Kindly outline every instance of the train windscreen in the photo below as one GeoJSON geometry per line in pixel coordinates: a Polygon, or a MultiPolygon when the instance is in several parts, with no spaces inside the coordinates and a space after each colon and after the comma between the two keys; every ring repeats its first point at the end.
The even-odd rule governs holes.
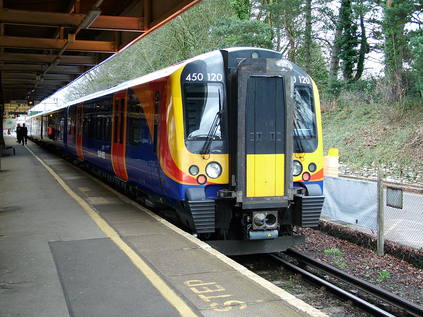
{"type": "Polygon", "coordinates": [[[225,146],[224,138],[222,134],[221,121],[223,102],[223,86],[219,83],[202,83],[187,83],[183,84],[184,96],[185,143],[189,152],[196,153],[202,153],[205,149],[205,145],[208,144],[208,153],[223,153],[225,146]]]}
{"type": "Polygon", "coordinates": [[[317,146],[317,134],[315,114],[313,103],[312,91],[310,87],[304,86],[305,87],[295,86],[294,93],[294,128],[293,132],[294,138],[294,153],[307,153],[314,152],[317,146]]]}

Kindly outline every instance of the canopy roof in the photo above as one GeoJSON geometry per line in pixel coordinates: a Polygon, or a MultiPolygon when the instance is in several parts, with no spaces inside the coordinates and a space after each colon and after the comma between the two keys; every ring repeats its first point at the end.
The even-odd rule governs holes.
{"type": "Polygon", "coordinates": [[[138,40],[156,28],[180,14],[201,0],[9,0],[0,0],[0,103],[25,103],[29,100],[34,101],[44,99],[92,67],[138,40]]]}

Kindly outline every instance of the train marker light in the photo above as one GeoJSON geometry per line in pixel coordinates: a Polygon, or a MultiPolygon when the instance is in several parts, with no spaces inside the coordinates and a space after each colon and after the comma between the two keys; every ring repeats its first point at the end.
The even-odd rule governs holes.
{"type": "Polygon", "coordinates": [[[201,174],[201,176],[200,174],[197,178],[197,183],[201,185],[205,184],[207,182],[207,178],[206,176],[201,174]]]}
{"type": "Polygon", "coordinates": [[[192,176],[196,176],[199,172],[199,167],[195,165],[191,165],[189,168],[189,172],[192,176]]]}
{"type": "Polygon", "coordinates": [[[316,171],[317,167],[315,163],[310,163],[308,166],[308,170],[312,173],[316,171]]]}
{"type": "Polygon", "coordinates": [[[310,173],[306,172],[304,173],[303,173],[302,178],[304,181],[308,181],[312,178],[311,177],[310,173]]]}

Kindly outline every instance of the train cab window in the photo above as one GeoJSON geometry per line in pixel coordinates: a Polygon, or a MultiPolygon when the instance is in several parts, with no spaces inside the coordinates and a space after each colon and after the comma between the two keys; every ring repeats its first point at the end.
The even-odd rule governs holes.
{"type": "Polygon", "coordinates": [[[316,121],[311,88],[306,86],[295,86],[294,91],[294,122],[293,124],[294,128],[293,132],[294,138],[294,152],[299,153],[309,153],[315,151],[317,144],[317,136],[316,121]]]}
{"type": "Polygon", "coordinates": [[[189,151],[193,153],[201,153],[205,142],[211,141],[210,148],[210,153],[223,153],[225,146],[224,139],[222,135],[221,120],[223,105],[223,86],[218,83],[185,83],[183,87],[184,93],[183,97],[184,109],[185,143],[189,151]]]}

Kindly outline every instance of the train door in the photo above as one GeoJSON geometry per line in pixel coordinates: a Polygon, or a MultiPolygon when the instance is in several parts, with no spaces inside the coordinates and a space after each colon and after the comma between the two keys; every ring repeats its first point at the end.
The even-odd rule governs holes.
{"type": "Polygon", "coordinates": [[[285,105],[283,95],[283,79],[279,77],[252,76],[248,79],[247,86],[246,107],[245,112],[246,134],[246,197],[271,197],[284,195],[284,140],[282,136],[285,134],[284,120],[284,111],[285,105]]]}
{"type": "Polygon", "coordinates": [[[84,160],[83,147],[83,122],[84,118],[83,105],[82,103],[76,106],[76,112],[75,133],[75,137],[76,143],[75,141],[76,153],[77,157],[81,160],[84,160]]]}
{"type": "Polygon", "coordinates": [[[128,176],[126,166],[126,136],[127,102],[127,92],[125,91],[114,95],[113,100],[112,123],[112,139],[111,156],[112,164],[115,175],[119,178],[124,181],[128,181],[128,176]]]}
{"type": "Polygon", "coordinates": [[[292,70],[284,70],[277,64],[277,60],[267,59],[246,59],[239,64],[236,71],[235,84],[230,85],[237,91],[232,91],[236,105],[233,117],[236,123],[234,134],[235,138],[231,141],[232,172],[237,195],[237,201],[243,209],[278,208],[287,207],[291,193],[290,189],[292,181],[291,171],[292,161],[292,115],[291,111],[293,102],[291,94],[292,86],[291,78],[292,70]]]}

